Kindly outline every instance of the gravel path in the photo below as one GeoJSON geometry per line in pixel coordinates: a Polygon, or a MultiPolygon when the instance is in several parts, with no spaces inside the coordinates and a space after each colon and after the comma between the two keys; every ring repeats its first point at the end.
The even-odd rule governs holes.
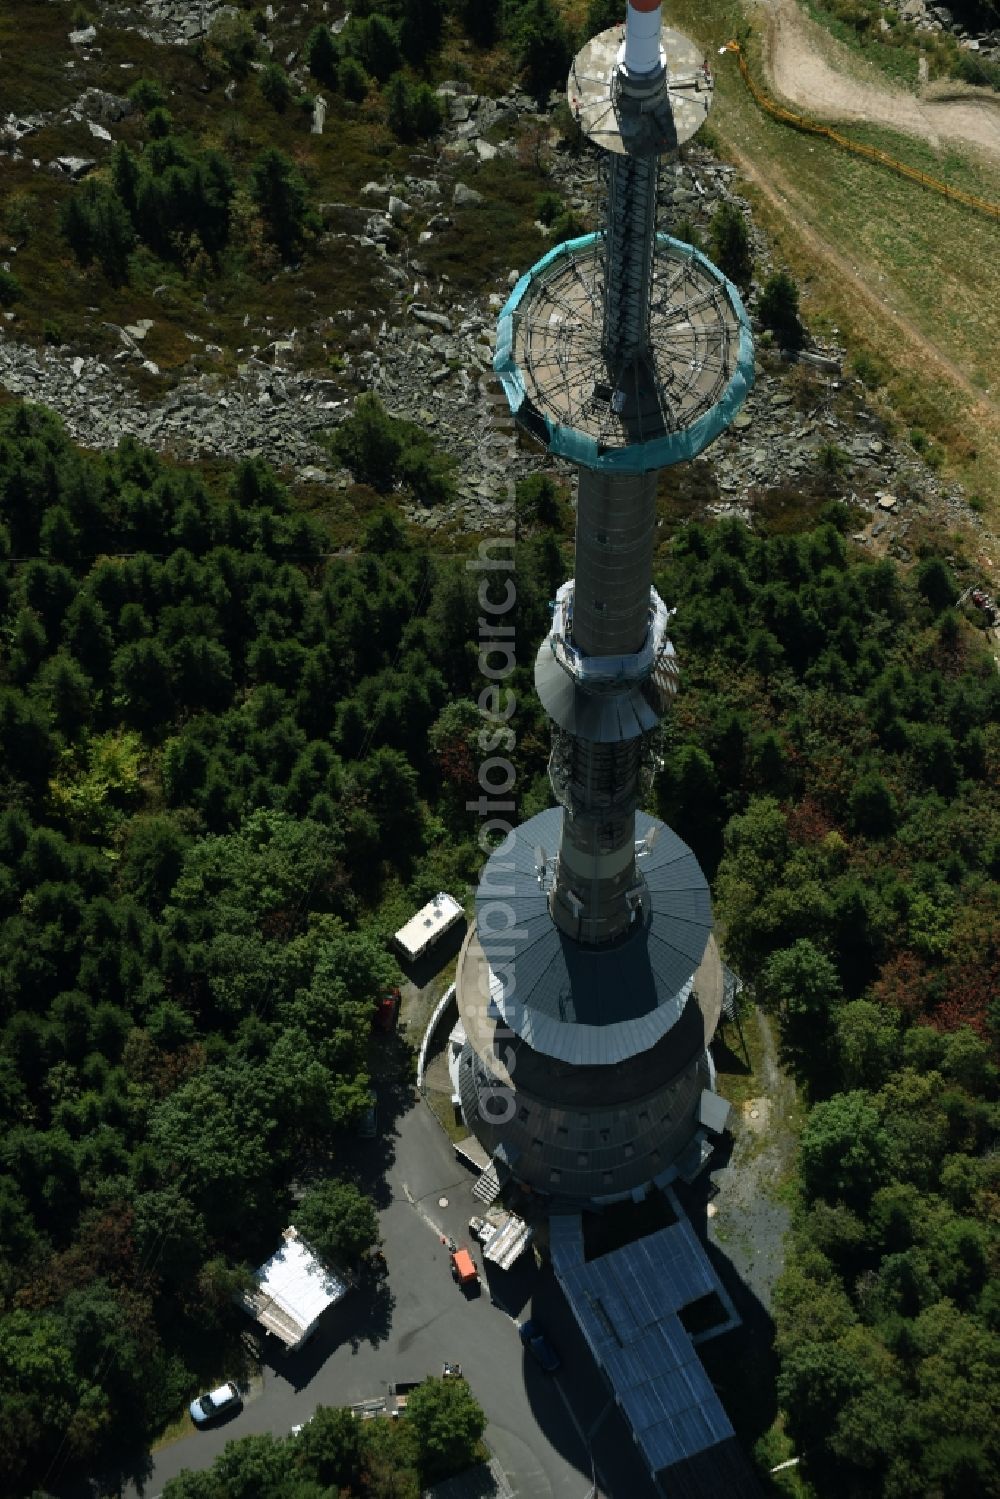
{"type": "Polygon", "coordinates": [[[760,0],[766,23],[766,68],[776,90],[807,114],[876,123],[922,138],[936,147],[944,140],[960,141],[981,148],[1000,160],[1000,96],[988,91],[958,85],[947,97],[934,97],[934,85],[920,97],[882,82],[868,82],[857,76],[858,61],[847,49],[801,11],[795,0],[760,0]]]}
{"type": "Polygon", "coordinates": [[[733,1120],[734,1149],[726,1166],[712,1174],[718,1193],[714,1200],[715,1213],[710,1220],[710,1237],[727,1255],[744,1284],[769,1312],[775,1282],[783,1266],[783,1244],[790,1220],[789,1208],[775,1196],[776,1187],[786,1175],[797,1145],[789,1120],[795,1096],[793,1083],[780,1069],[775,1041],[768,1018],[758,1010],[745,1024],[757,1026],[763,1044],[762,1095],[744,1105],[742,1116],[733,1120]]]}

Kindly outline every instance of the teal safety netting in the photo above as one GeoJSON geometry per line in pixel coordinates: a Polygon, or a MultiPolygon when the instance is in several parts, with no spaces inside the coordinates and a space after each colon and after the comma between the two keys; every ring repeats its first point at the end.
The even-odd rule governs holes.
{"type": "MultiPolygon", "coordinates": [[[[512,412],[543,440],[551,452],[590,469],[634,474],[662,468],[695,457],[729,426],[749,393],[754,377],[753,341],[748,318],[737,289],[705,256],[689,245],[661,233],[656,236],[665,261],[673,261],[697,281],[707,284],[716,300],[720,291],[735,322],[736,336],[724,354],[729,380],[721,383],[709,406],[672,428],[640,441],[583,430],[576,423],[560,421],[546,412],[532,396],[514,352],[520,327],[534,300],[541,304],[561,274],[586,259],[593,265],[603,255],[603,235],[596,233],[569,240],[552,249],[518,280],[499,317],[494,369],[501,381],[512,412]]],[[[666,346],[659,352],[669,364],[670,350],[666,346]]],[[[601,294],[594,283],[591,301],[601,294]]],[[[593,371],[599,373],[597,360],[592,358],[593,371]]],[[[570,308],[564,317],[568,324],[573,313],[570,308]]]]}

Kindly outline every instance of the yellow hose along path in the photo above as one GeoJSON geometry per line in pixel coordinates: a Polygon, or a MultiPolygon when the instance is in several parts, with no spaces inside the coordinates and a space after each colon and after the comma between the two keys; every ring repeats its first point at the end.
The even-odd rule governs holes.
{"type": "Polygon", "coordinates": [[[894,158],[882,150],[851,140],[833,129],[787,109],[778,104],[761,90],[752,78],[740,45],[737,41],[730,41],[719,51],[736,53],[740,70],[749,92],[757,104],[772,117],[801,131],[827,138],[843,149],[855,155],[875,162],[943,196],[1000,220],[1000,205],[949,185],[894,158]]]}

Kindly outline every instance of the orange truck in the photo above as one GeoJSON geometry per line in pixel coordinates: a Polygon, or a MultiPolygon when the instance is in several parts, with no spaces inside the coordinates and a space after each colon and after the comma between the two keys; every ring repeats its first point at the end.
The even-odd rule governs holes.
{"type": "Polygon", "coordinates": [[[463,1247],[453,1251],[450,1256],[452,1277],[463,1289],[478,1285],[479,1281],[477,1269],[470,1253],[467,1248],[463,1247]]]}

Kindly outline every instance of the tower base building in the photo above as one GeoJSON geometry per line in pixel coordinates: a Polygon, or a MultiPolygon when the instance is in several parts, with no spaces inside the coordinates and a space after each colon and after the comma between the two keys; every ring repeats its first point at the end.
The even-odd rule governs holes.
{"type": "Polygon", "coordinates": [[[539,863],[539,849],[558,847],[563,812],[554,808],[523,823],[489,861],[477,896],[476,915],[459,959],[456,993],[467,1040],[457,1068],[463,1116],[497,1164],[498,1181],[511,1177],[542,1196],[604,1206],[699,1169],[702,1095],[714,1082],[708,1045],[719,1021],[723,994],[722,966],[712,932],[707,883],[690,849],[662,823],[638,813],[636,830],[648,851],[640,854],[641,882],[634,923],[619,941],[600,947],[585,946],[562,932],[549,915],[553,866],[539,863]],[[511,1017],[500,1007],[509,995],[511,1017]]]}

